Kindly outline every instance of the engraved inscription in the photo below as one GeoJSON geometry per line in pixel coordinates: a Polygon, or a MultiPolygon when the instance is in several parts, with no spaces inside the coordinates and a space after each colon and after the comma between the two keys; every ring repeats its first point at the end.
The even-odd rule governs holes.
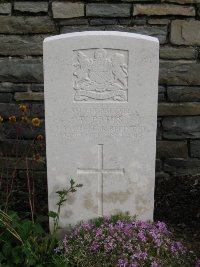
{"type": "Polygon", "coordinates": [[[73,66],[74,64],[73,78],[74,100],[76,102],[128,102],[128,51],[123,50],[105,49],[87,49],[85,50],[75,50],[74,53],[73,66]]]}
{"type": "Polygon", "coordinates": [[[103,216],[103,201],[104,203],[103,194],[103,175],[108,173],[115,174],[125,175],[125,170],[123,169],[104,169],[104,162],[103,155],[104,157],[103,148],[103,144],[99,144],[98,147],[98,168],[92,169],[93,168],[88,168],[80,169],[82,168],[77,169],[77,173],[78,175],[89,174],[98,174],[98,193],[99,197],[98,204],[98,216],[103,216]]]}
{"type": "MultiPolygon", "coordinates": [[[[92,139],[98,142],[104,142],[105,138],[114,140],[120,138],[139,140],[145,137],[145,135],[149,133],[154,131],[154,124],[148,123],[151,119],[152,114],[142,116],[126,107],[122,108],[123,107],[113,108],[91,107],[87,108],[83,107],[74,107],[71,112],[71,114],[67,120],[65,119],[55,122],[55,126],[59,129],[58,133],[63,133],[55,138],[60,138],[64,141],[65,140],[73,140],[82,136],[86,139],[92,139]]],[[[66,108],[63,114],[69,113],[66,108]]]]}

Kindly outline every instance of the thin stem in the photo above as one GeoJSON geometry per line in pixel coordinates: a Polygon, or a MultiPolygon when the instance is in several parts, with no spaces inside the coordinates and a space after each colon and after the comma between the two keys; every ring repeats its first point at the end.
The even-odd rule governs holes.
{"type": "Polygon", "coordinates": [[[31,211],[31,217],[33,224],[34,222],[34,215],[32,202],[31,197],[31,190],[30,181],[29,172],[28,163],[28,159],[26,156],[25,160],[26,164],[26,172],[28,187],[29,197],[28,195],[30,209],[31,211]]]}
{"type": "Polygon", "coordinates": [[[33,211],[33,215],[34,217],[35,209],[35,185],[34,176],[32,176],[32,203],[33,211]]]}
{"type": "Polygon", "coordinates": [[[10,183],[10,187],[8,191],[7,192],[6,199],[5,210],[7,213],[9,199],[12,193],[14,181],[14,178],[16,174],[16,169],[14,169],[11,176],[10,183]]]}

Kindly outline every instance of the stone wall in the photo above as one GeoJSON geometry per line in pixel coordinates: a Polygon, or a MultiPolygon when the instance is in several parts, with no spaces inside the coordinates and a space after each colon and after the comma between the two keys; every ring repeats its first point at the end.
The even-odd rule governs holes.
{"type": "MultiPolygon", "coordinates": [[[[69,0],[61,1],[0,1],[0,114],[3,120],[0,126],[0,141],[1,156],[0,167],[5,176],[6,169],[16,169],[16,179],[26,183],[26,176],[27,162],[23,160],[17,166],[14,158],[17,146],[18,156],[23,154],[27,146],[31,145],[34,138],[39,134],[44,134],[44,117],[42,59],[42,42],[45,37],[58,34],[77,31],[100,30],[126,31],[154,36],[160,40],[160,63],[158,119],[156,177],[156,218],[163,219],[172,219],[196,221],[200,216],[199,202],[200,146],[200,65],[199,58],[200,36],[200,0],[115,0],[105,1],[101,0],[79,1],[69,0]],[[32,129],[24,123],[20,127],[20,135],[25,140],[21,141],[16,141],[16,131],[13,131],[13,126],[8,120],[10,115],[16,115],[19,122],[22,115],[17,107],[21,103],[28,103],[30,118],[37,117],[42,119],[41,125],[32,129]],[[185,205],[183,199],[187,200],[189,207],[184,210],[185,205]]],[[[40,160],[34,161],[30,152],[28,164],[30,170],[34,170],[31,177],[37,185],[41,183],[46,188],[46,168],[43,159],[46,153],[40,151],[40,160]]]]}

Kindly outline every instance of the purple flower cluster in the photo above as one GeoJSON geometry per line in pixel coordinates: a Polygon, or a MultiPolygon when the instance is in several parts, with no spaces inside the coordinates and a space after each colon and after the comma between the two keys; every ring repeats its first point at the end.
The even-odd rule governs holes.
{"type": "Polygon", "coordinates": [[[171,239],[171,234],[168,230],[166,224],[162,222],[152,223],[147,223],[143,221],[126,219],[113,220],[112,217],[106,217],[90,223],[85,223],[76,227],[70,232],[66,234],[64,238],[60,243],[59,247],[55,249],[55,253],[61,253],[65,258],[66,262],[74,266],[92,266],[99,267],[97,266],[138,267],[144,266],[152,267],[171,266],[175,266],[179,267],[186,266],[196,267],[200,266],[200,261],[195,261],[194,257],[190,256],[186,249],[180,242],[176,242],[171,239]],[[184,265],[187,261],[189,265],[184,265]]]}
{"type": "Polygon", "coordinates": [[[200,267],[200,259],[198,259],[197,258],[196,265],[195,267],[200,267]]]}

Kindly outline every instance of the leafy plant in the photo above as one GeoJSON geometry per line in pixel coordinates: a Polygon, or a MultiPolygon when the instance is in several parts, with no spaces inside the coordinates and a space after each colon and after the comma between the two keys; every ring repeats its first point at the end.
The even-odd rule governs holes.
{"type": "Polygon", "coordinates": [[[0,247],[2,247],[0,254],[0,266],[10,267],[15,266],[34,266],[38,267],[45,266],[56,266],[60,267],[64,266],[66,267],[66,264],[61,256],[54,253],[54,249],[58,241],[56,235],[59,228],[59,222],[61,206],[67,201],[67,196],[71,193],[76,192],[77,188],[83,186],[75,183],[71,178],[69,188],[57,192],[59,199],[57,206],[58,207],[57,212],[49,212],[49,218],[54,220],[54,225],[52,233],[47,232],[42,226],[42,222],[47,219],[43,217],[36,218],[38,219],[34,222],[27,219],[21,220],[15,212],[11,212],[7,214],[0,210],[0,247]]]}
{"type": "Polygon", "coordinates": [[[199,266],[200,263],[192,252],[190,252],[179,242],[174,241],[172,236],[164,222],[151,223],[147,223],[143,221],[136,220],[127,215],[116,215],[118,216],[106,217],[93,220],[88,223],[83,223],[74,227],[71,231],[67,232],[63,240],[59,242],[59,246],[54,251],[65,258],[65,262],[71,266],[92,267],[117,267],[189,267],[199,266]]]}

